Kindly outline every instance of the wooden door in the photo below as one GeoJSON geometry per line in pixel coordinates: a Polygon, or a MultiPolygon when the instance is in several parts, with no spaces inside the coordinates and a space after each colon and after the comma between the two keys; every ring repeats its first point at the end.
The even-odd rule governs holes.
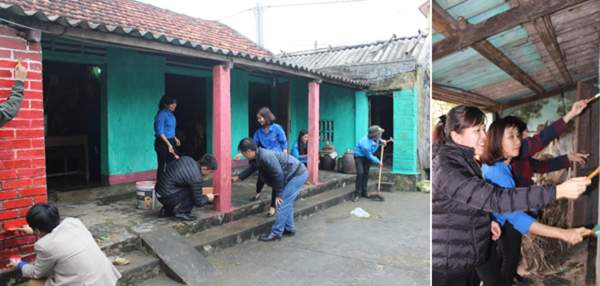
{"type": "MultiPolygon", "coordinates": [[[[576,119],[575,126],[575,141],[576,151],[583,153],[589,153],[591,154],[586,165],[582,166],[578,166],[575,170],[576,176],[585,176],[594,170],[599,164],[599,127],[600,101],[596,100],[590,104],[586,110],[576,119]]],[[[598,177],[596,177],[587,192],[578,199],[569,202],[569,209],[567,222],[569,226],[594,226],[598,221],[598,177]]],[[[578,82],[577,89],[577,100],[589,98],[598,93],[598,88],[591,83],[583,82],[578,82]]]]}

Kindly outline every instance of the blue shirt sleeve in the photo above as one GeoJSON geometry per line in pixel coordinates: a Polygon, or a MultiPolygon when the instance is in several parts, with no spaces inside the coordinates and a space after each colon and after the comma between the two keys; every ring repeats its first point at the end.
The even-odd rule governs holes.
{"type": "Polygon", "coordinates": [[[260,140],[259,136],[260,128],[256,130],[253,135],[253,139],[257,145],[257,146],[261,147],[260,140]]]}
{"type": "Polygon", "coordinates": [[[299,159],[301,159],[299,152],[299,150],[297,142],[293,144],[291,150],[291,155],[296,158],[299,159]]]}
{"type": "Polygon", "coordinates": [[[286,136],[284,131],[283,128],[278,125],[275,125],[276,129],[276,137],[279,144],[282,150],[287,149],[288,145],[286,136]]]}
{"type": "Polygon", "coordinates": [[[164,126],[165,124],[165,118],[164,113],[159,111],[156,116],[155,121],[154,127],[155,131],[155,135],[158,137],[161,135],[165,134],[164,126]]]}
{"type": "Polygon", "coordinates": [[[375,156],[373,154],[374,151],[371,151],[370,140],[368,140],[364,142],[363,141],[361,145],[360,143],[360,148],[361,148],[363,152],[371,162],[378,165],[380,164],[380,160],[375,156]]]}
{"type": "Polygon", "coordinates": [[[532,224],[536,221],[533,217],[530,216],[526,213],[521,211],[517,211],[517,212],[506,213],[502,214],[506,217],[506,220],[512,224],[516,230],[520,232],[523,236],[527,235],[530,229],[532,224]]]}
{"type": "Polygon", "coordinates": [[[506,221],[506,217],[503,214],[499,213],[492,213],[492,215],[493,219],[497,222],[502,226],[504,225],[506,221]]]}
{"type": "Polygon", "coordinates": [[[22,259],[17,265],[18,268],[21,269],[27,265],[29,264],[23,261],[22,259]]]}

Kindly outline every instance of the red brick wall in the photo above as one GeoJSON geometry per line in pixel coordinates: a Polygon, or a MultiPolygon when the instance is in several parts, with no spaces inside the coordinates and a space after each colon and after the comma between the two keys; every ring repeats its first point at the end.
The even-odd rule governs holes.
{"type": "Polygon", "coordinates": [[[29,207],[35,203],[47,201],[45,167],[44,122],[42,79],[41,44],[26,41],[23,32],[19,32],[6,26],[0,25],[0,103],[4,102],[9,95],[13,82],[13,69],[18,59],[22,60],[23,65],[29,70],[25,84],[24,100],[16,117],[0,128],[0,267],[6,266],[8,256],[18,254],[30,257],[33,252],[32,244],[35,242],[36,236],[21,236],[6,229],[26,224],[25,215],[29,207]]]}

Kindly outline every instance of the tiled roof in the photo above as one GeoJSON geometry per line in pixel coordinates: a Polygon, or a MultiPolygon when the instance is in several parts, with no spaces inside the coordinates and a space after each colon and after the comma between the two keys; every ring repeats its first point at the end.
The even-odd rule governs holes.
{"type": "Polygon", "coordinates": [[[428,62],[428,54],[427,35],[423,34],[418,36],[397,38],[393,37],[389,40],[359,45],[334,47],[298,52],[278,54],[276,57],[286,62],[304,66],[311,69],[322,69],[330,67],[351,66],[386,63],[405,61],[415,61],[420,63],[422,58],[424,63],[428,62]]]}
{"type": "Polygon", "coordinates": [[[203,20],[183,15],[131,0],[78,0],[27,1],[3,0],[0,3],[0,11],[6,11],[15,15],[32,17],[44,22],[51,22],[66,26],[111,33],[123,34],[133,37],[158,41],[199,50],[211,53],[249,60],[254,62],[277,66],[292,70],[306,72],[327,80],[340,82],[359,88],[366,86],[363,82],[309,68],[296,64],[287,62],[273,57],[269,51],[262,49],[249,40],[230,28],[217,22],[203,20]],[[122,3],[124,7],[114,7],[122,3]],[[131,20],[139,19],[138,23],[131,20]]]}
{"type": "Polygon", "coordinates": [[[155,34],[219,48],[261,56],[273,56],[269,51],[258,46],[253,42],[233,29],[216,21],[210,21],[192,17],[177,13],[148,4],[130,0],[1,0],[0,7],[4,9],[12,8],[21,9],[27,15],[34,15],[40,18],[46,17],[51,21],[66,21],[70,24],[85,22],[91,26],[96,25],[119,27],[125,30],[137,30],[143,33],[148,32],[155,34]]]}

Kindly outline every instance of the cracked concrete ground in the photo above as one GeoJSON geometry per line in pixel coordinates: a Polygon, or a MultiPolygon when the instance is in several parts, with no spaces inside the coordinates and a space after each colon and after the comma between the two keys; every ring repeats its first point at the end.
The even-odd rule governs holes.
{"type": "MultiPolygon", "coordinates": [[[[430,285],[430,195],[413,192],[384,193],[386,199],[384,203],[362,200],[357,203],[347,202],[315,214],[297,221],[298,234],[293,237],[285,237],[282,241],[267,243],[256,241],[250,241],[211,255],[208,260],[217,268],[217,277],[209,285],[239,285],[243,281],[243,285],[430,285]],[[361,219],[351,216],[350,211],[359,206],[371,214],[371,218],[361,219]]],[[[139,285],[181,285],[171,281],[164,275],[152,280],[143,282],[139,285]]]]}

